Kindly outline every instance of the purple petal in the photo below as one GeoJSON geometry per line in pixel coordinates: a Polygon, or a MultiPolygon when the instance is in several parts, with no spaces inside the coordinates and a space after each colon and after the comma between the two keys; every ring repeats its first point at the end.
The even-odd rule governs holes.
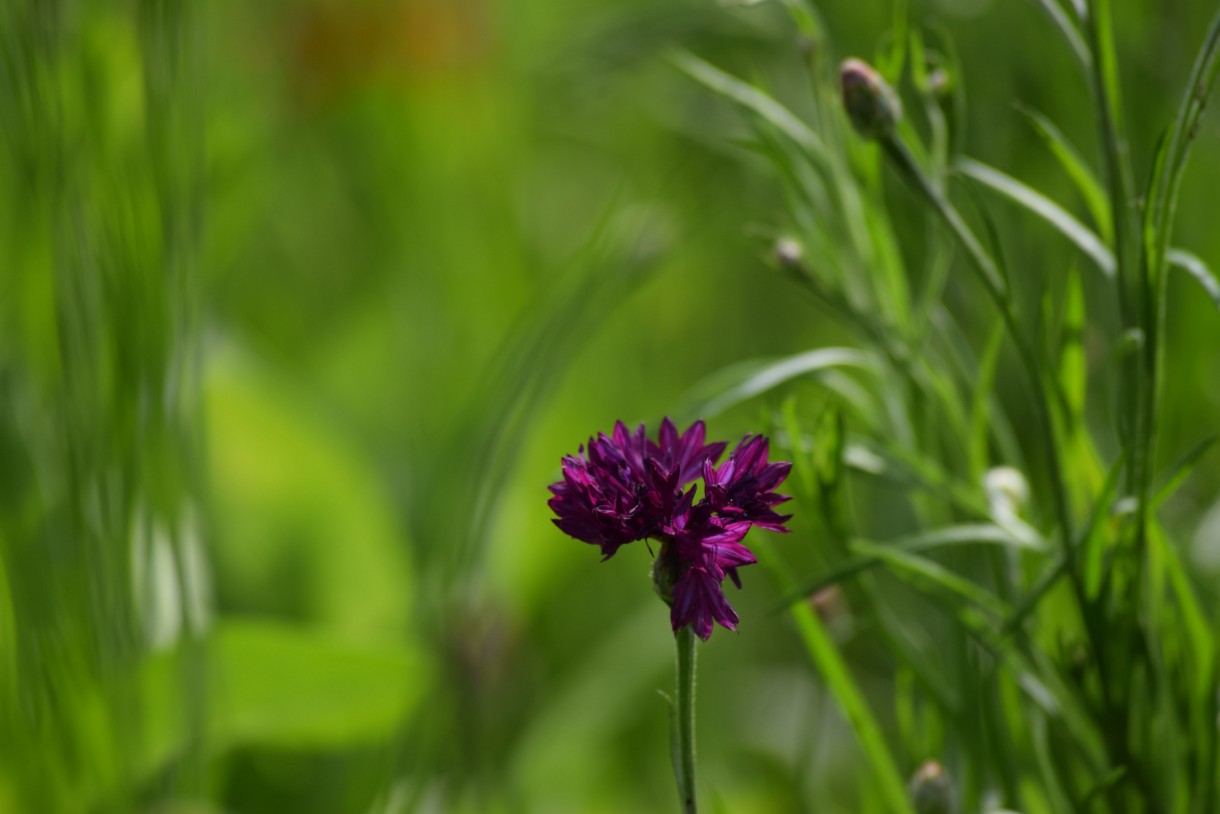
{"type": "Polygon", "coordinates": [[[679,447],[680,441],[677,429],[669,417],[665,417],[661,423],[658,434],[658,438],[661,451],[673,450],[679,447]]]}
{"type": "Polygon", "coordinates": [[[709,638],[713,629],[713,623],[718,623],[730,630],[735,630],[739,619],[725,597],[718,581],[704,569],[692,566],[683,574],[674,588],[671,612],[671,626],[676,631],[689,624],[695,633],[705,640],[709,638]]]}
{"type": "Polygon", "coordinates": [[[750,549],[739,543],[721,543],[714,546],[713,555],[717,566],[726,571],[742,566],[756,563],[757,559],[750,549]]]}

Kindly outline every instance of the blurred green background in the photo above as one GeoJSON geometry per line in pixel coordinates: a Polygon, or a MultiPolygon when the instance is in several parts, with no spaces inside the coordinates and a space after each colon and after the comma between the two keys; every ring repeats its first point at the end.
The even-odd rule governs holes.
{"type": "MultiPolygon", "coordinates": [[[[551,527],[546,501],[561,456],[618,419],[656,424],[702,379],[729,364],[841,342],[842,326],[809,307],[768,263],[769,238],[784,227],[783,204],[763,162],[742,146],[737,114],[662,58],[675,45],[767,87],[799,113],[808,107],[794,31],[777,2],[727,6],[704,0],[378,0],[317,2],[6,0],[0,14],[0,812],[659,812],[675,810],[663,699],[673,668],[667,610],[652,596],[645,547],[633,545],[609,562],[551,527]]],[[[738,636],[720,630],[701,652],[699,737],[705,798],[711,811],[850,811],[860,768],[856,747],[783,617],[770,613],[779,592],[760,568],[732,598],[743,620],[738,636]]],[[[1080,200],[1013,104],[1037,107],[1095,157],[1086,88],[1033,2],[911,0],[911,18],[957,46],[966,98],[964,149],[1082,211],[1080,200]]],[[[1133,0],[1119,4],[1119,42],[1135,156],[1149,157],[1213,8],[1201,0],[1133,0]]],[[[1166,454],[1193,444],[1220,415],[1220,319],[1186,280],[1174,283],[1166,454]]],[[[1212,117],[1199,135],[1176,242],[1220,264],[1212,191],[1220,180],[1220,129],[1212,117]]],[[[1166,511],[1202,575],[1220,575],[1218,465],[1210,459],[1166,511]]],[[[819,4],[836,56],[872,56],[886,41],[893,5],[829,0],[819,4]]],[[[1044,270],[1069,264],[1072,250],[1022,213],[994,205],[1011,268],[1044,270]]],[[[848,617],[839,632],[862,686],[884,700],[889,671],[848,617]]],[[[748,403],[711,420],[712,436],[732,439],[757,428],[766,403],[748,403]]],[[[794,562],[809,563],[816,524],[798,516],[793,534],[775,542],[794,562]]],[[[976,308],[977,292],[952,290],[949,299],[976,308]]]]}

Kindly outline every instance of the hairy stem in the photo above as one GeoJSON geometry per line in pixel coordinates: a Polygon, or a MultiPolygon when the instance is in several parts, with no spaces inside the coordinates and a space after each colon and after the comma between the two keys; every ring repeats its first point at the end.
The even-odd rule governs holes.
{"type": "Polygon", "coordinates": [[[696,794],[695,726],[694,718],[696,655],[697,639],[690,626],[685,626],[675,635],[676,651],[676,684],[671,717],[671,751],[681,810],[685,814],[697,813],[696,794]]]}

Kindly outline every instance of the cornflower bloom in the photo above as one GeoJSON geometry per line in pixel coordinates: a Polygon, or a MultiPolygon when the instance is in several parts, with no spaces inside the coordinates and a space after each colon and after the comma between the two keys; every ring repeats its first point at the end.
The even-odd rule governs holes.
{"type": "Polygon", "coordinates": [[[687,625],[705,641],[716,623],[734,631],[739,619],[721,588],[726,577],[742,587],[736,570],[757,560],[742,541],[752,526],[785,533],[790,515],[777,514],[775,507],[789,498],[774,491],[787,476],[792,464],[785,462],[768,462],[768,439],[761,435],[747,435],[724,462],[717,465],[727,446],[725,442],[706,443],[705,423],[697,421],[681,434],[668,417],[661,424],[656,442],[648,438],[642,424],[633,433],[619,420],[610,436],[600,434],[562,461],[563,480],[551,485],[549,505],[557,516],[553,521],[563,532],[586,543],[599,546],[606,560],[627,543],[651,538],[661,545],[653,566],[653,578],[659,594],[671,607],[671,625],[676,632],[687,625]],[[696,479],[703,481],[703,497],[696,501],[696,479]]]}

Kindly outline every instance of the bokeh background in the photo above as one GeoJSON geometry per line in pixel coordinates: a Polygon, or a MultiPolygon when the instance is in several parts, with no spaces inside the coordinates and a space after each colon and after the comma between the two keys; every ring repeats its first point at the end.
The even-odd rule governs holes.
{"type": "MultiPolygon", "coordinates": [[[[781,198],[763,162],[742,145],[738,115],[664,59],[677,46],[765,86],[799,113],[808,107],[796,34],[779,3],[725,5],[705,0],[404,0],[235,2],[8,0],[0,11],[0,812],[661,812],[675,809],[662,690],[673,682],[667,611],[652,595],[645,546],[630,546],[609,562],[552,527],[545,499],[562,455],[619,418],[635,423],[681,414],[697,384],[726,365],[839,342],[843,327],[807,304],[769,262],[771,239],[785,225],[781,198]]],[[[849,810],[863,776],[856,746],[775,602],[780,592],[760,568],[732,598],[743,619],[739,635],[719,631],[701,651],[699,736],[704,797],[711,812],[849,810]]],[[[1013,102],[1041,109],[1094,160],[1092,115],[1081,78],[1033,2],[911,0],[910,18],[957,48],[965,107],[965,151],[1017,175],[1079,212],[1081,203],[1013,102]]],[[[1142,175],[1213,8],[1201,0],[1131,0],[1115,5],[1133,148],[1142,175]]],[[[1212,303],[1185,280],[1172,287],[1170,410],[1165,447],[1178,450],[1215,427],[1220,408],[1220,323],[1212,303]]],[[[1220,125],[1207,118],[1184,193],[1177,243],[1220,265],[1213,192],[1220,180],[1220,125]]],[[[1220,575],[1217,462],[1208,460],[1166,512],[1202,575],[1220,575]]],[[[870,56],[886,43],[893,5],[827,0],[819,4],[836,56],[870,56]]],[[[995,205],[1011,269],[1064,268],[1072,253],[1029,216],[995,205]]],[[[858,678],[884,708],[891,673],[846,611],[837,630],[858,678]]],[[[755,428],[778,396],[739,406],[710,420],[712,436],[733,439],[755,428]]],[[[801,516],[777,544],[803,576],[817,525],[801,516]]],[[[896,193],[895,221],[922,221],[896,193]]],[[[982,299],[952,292],[968,311],[982,299]]]]}

